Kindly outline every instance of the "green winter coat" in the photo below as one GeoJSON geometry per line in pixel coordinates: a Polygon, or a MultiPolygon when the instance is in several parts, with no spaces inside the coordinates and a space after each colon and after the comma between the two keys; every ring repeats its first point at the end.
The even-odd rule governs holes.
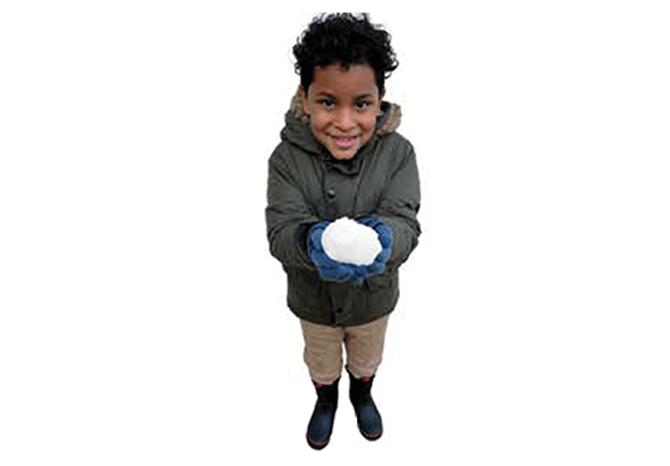
{"type": "Polygon", "coordinates": [[[421,228],[416,217],[420,203],[420,186],[414,150],[410,142],[394,131],[400,122],[400,108],[383,101],[374,136],[350,161],[335,160],[314,137],[296,95],[285,117],[286,124],[281,133],[281,142],[270,157],[267,190],[266,227],[271,254],[281,262],[288,278],[288,306],[297,317],[316,323],[347,326],[363,324],[390,313],[394,309],[399,296],[398,269],[418,243],[421,228]],[[321,220],[334,220],[344,216],[351,218],[377,217],[391,227],[394,237],[392,252],[384,272],[369,277],[361,284],[323,281],[307,253],[306,240],[310,227],[321,220]]]}

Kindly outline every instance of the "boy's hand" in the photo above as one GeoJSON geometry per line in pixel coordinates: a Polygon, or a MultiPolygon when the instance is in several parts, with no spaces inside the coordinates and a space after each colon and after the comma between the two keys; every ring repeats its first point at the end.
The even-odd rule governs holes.
{"type": "Polygon", "coordinates": [[[341,283],[348,282],[362,283],[365,277],[382,272],[390,255],[393,238],[392,230],[381,221],[373,218],[365,218],[358,221],[360,223],[374,229],[377,234],[381,250],[369,265],[359,265],[337,261],[328,256],[323,247],[322,238],[325,229],[330,225],[330,221],[322,221],[314,225],[310,230],[307,241],[308,254],[317,268],[322,279],[341,283]]]}
{"type": "Polygon", "coordinates": [[[377,233],[378,239],[382,249],[375,258],[373,263],[367,266],[368,271],[367,275],[369,275],[382,272],[386,268],[386,263],[390,257],[393,243],[393,232],[390,227],[380,220],[372,217],[357,219],[358,222],[371,228],[377,233]]]}

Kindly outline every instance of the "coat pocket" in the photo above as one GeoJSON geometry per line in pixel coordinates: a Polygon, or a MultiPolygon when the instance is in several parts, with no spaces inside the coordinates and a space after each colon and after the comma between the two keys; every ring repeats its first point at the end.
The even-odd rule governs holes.
{"type": "Polygon", "coordinates": [[[392,289],[397,287],[397,271],[385,271],[385,272],[378,274],[368,276],[365,280],[365,287],[369,290],[374,292],[379,291],[386,289],[392,289]]]}
{"type": "Polygon", "coordinates": [[[328,301],[325,296],[324,283],[319,278],[318,273],[295,268],[286,269],[288,281],[288,302],[300,308],[321,309],[325,308],[328,301]]]}

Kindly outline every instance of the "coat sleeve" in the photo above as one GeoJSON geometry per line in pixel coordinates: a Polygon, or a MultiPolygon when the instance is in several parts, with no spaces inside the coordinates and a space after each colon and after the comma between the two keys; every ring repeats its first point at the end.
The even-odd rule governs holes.
{"type": "Polygon", "coordinates": [[[421,229],[417,217],[420,205],[420,186],[418,170],[414,150],[410,144],[405,156],[390,178],[382,194],[378,208],[374,215],[388,225],[393,230],[393,244],[389,264],[396,267],[406,261],[411,253],[417,245],[421,229]]]}
{"type": "Polygon", "coordinates": [[[316,268],[307,254],[306,244],[307,234],[312,225],[320,221],[311,211],[296,180],[296,172],[292,171],[282,151],[278,147],[269,159],[269,166],[267,188],[267,206],[265,211],[267,235],[271,254],[276,258],[286,267],[298,267],[316,271],[316,268]]]}

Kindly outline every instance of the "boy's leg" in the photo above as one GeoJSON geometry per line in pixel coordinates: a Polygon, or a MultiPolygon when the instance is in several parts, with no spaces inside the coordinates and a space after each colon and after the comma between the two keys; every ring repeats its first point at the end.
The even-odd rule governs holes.
{"type": "Polygon", "coordinates": [[[385,337],[389,315],[387,315],[369,323],[345,328],[345,343],[347,354],[347,371],[357,378],[370,377],[374,375],[381,363],[385,337]]]}
{"type": "Polygon", "coordinates": [[[307,428],[306,438],[310,447],[320,450],[329,444],[338,402],[338,384],[342,368],[342,350],[343,332],[342,328],[315,324],[307,321],[300,320],[305,342],[304,358],[317,392],[317,400],[307,428]]]}
{"type": "Polygon", "coordinates": [[[383,429],[381,416],[371,396],[371,389],[376,371],[381,362],[384,342],[388,319],[388,315],[370,323],[360,326],[346,328],[345,340],[347,351],[347,369],[350,375],[350,399],[354,408],[360,432],[367,440],[376,440],[381,437],[383,429]]]}
{"type": "Polygon", "coordinates": [[[325,325],[316,324],[300,319],[305,344],[304,355],[304,360],[308,368],[311,377],[314,382],[325,385],[330,385],[340,377],[342,370],[343,363],[342,354],[342,345],[344,333],[342,328],[325,325]]]}

